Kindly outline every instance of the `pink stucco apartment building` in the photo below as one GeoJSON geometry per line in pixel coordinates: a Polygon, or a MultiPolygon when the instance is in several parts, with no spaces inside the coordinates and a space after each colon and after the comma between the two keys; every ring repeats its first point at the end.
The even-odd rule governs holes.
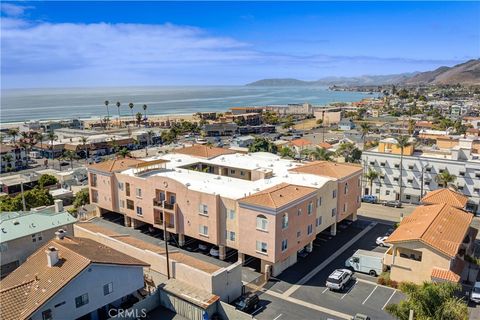
{"type": "Polygon", "coordinates": [[[219,259],[224,259],[227,251],[231,249],[237,250],[240,261],[250,257],[259,258],[263,271],[272,275],[277,275],[296,262],[298,250],[311,251],[315,237],[318,233],[328,229],[334,236],[337,223],[345,219],[355,220],[360,203],[362,170],[360,166],[321,161],[307,163],[284,159],[269,153],[236,153],[231,150],[200,145],[194,145],[151,158],[139,159],[116,159],[88,166],[91,202],[96,204],[100,215],[106,212],[115,212],[124,215],[125,226],[138,227],[145,224],[162,230],[165,221],[168,236],[175,236],[180,246],[184,245],[186,239],[194,238],[219,247],[219,259]]]}

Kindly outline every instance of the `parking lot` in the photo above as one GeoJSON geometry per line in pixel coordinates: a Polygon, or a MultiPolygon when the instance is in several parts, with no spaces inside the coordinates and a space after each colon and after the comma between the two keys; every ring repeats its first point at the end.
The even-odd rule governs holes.
{"type": "Polygon", "coordinates": [[[403,294],[395,289],[377,284],[377,278],[364,274],[355,272],[352,279],[342,292],[331,291],[325,286],[326,280],[335,269],[345,268],[345,261],[352,256],[357,249],[385,252],[386,248],[378,247],[375,242],[376,238],[388,234],[393,230],[391,225],[378,223],[372,226],[369,221],[359,220],[351,225],[345,224],[339,229],[337,236],[332,237],[327,234],[320,234],[315,241],[314,250],[310,255],[304,258],[299,258],[297,264],[288,269],[281,275],[267,284],[264,293],[260,295],[261,300],[268,299],[267,303],[254,316],[259,319],[275,319],[280,316],[279,320],[286,319],[312,319],[308,317],[288,317],[289,312],[297,308],[310,309],[310,312],[318,312],[317,318],[322,319],[326,315],[325,319],[345,319],[357,313],[363,313],[374,319],[394,319],[384,310],[389,303],[397,303],[402,300],[403,294]],[[314,269],[320,266],[323,268],[308,276],[314,269]],[[286,308],[284,302],[296,305],[286,308]],[[323,266],[324,261],[330,262],[323,266]],[[303,284],[301,281],[308,278],[303,284]],[[329,261],[331,257],[335,258],[329,261]]]}

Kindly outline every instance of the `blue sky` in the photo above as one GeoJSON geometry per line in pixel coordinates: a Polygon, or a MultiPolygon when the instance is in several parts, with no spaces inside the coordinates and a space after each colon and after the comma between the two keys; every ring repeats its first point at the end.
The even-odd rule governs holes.
{"type": "Polygon", "coordinates": [[[431,70],[443,65],[449,66],[480,56],[480,2],[22,2],[2,2],[1,67],[2,87],[122,86],[127,85],[223,85],[242,84],[264,78],[280,78],[289,77],[312,80],[328,76],[354,76],[431,70]]]}

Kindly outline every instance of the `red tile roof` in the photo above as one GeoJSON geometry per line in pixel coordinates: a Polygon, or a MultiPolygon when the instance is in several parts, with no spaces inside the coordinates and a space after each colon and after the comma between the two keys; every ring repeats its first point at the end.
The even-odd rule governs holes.
{"type": "Polygon", "coordinates": [[[444,280],[453,282],[457,283],[460,282],[461,277],[453,271],[435,267],[432,270],[431,277],[432,281],[439,280],[444,280]]]}

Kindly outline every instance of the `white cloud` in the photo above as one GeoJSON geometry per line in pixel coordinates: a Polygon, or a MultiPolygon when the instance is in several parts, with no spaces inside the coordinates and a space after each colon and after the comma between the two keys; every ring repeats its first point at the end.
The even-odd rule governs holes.
{"type": "Polygon", "coordinates": [[[0,6],[0,10],[3,14],[7,16],[16,17],[23,16],[26,10],[32,9],[35,7],[30,6],[26,6],[9,3],[2,3],[0,6]]]}

